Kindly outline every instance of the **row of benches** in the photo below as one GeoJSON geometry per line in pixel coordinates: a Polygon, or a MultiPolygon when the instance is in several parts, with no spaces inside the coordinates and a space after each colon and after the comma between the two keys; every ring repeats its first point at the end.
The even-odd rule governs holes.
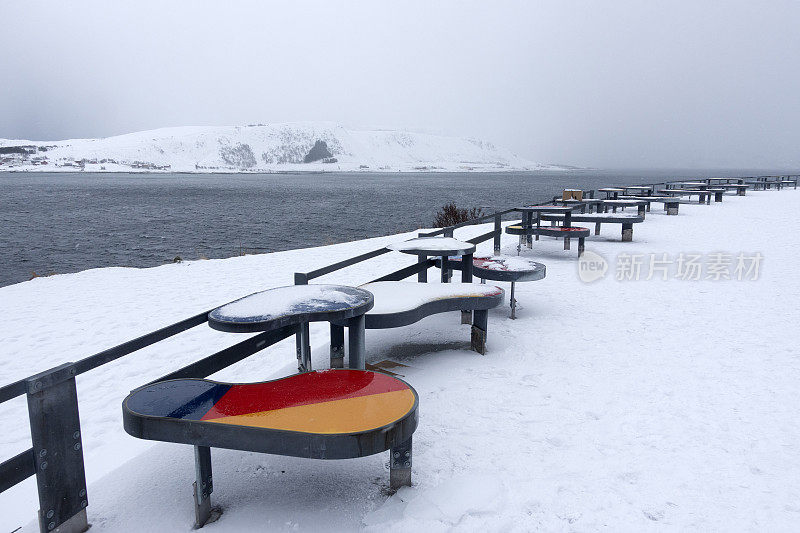
{"type": "MultiPolygon", "coordinates": [[[[485,284],[486,280],[511,283],[511,319],[516,313],[515,282],[542,280],[546,275],[546,266],[526,258],[498,255],[473,257],[474,245],[435,237],[438,247],[418,248],[421,263],[430,255],[439,256],[434,265],[442,270],[442,281],[449,281],[449,272],[462,271],[462,283],[427,284],[398,281],[376,281],[357,288],[326,285],[304,285],[279,288],[256,293],[216,309],[208,315],[209,326],[222,331],[244,333],[272,331],[287,327],[296,328],[298,373],[281,379],[257,383],[225,383],[204,379],[180,379],[155,382],[133,391],[123,402],[124,430],[138,438],[188,444],[195,447],[196,479],[194,485],[196,524],[199,528],[216,516],[209,499],[213,489],[210,448],[214,447],[319,459],[335,459],[361,457],[390,450],[390,488],[411,484],[412,436],[418,424],[419,397],[414,388],[399,378],[366,369],[365,330],[406,326],[434,314],[461,310],[471,324],[471,348],[485,354],[489,309],[499,306],[505,296],[502,288],[485,284]],[[317,321],[330,322],[330,370],[312,370],[308,323],[317,321]],[[345,369],[345,327],[348,331],[349,359],[345,369]],[[483,283],[471,283],[473,274],[483,283]]],[[[643,222],[652,202],[663,203],[668,214],[677,214],[680,198],[645,196],[586,202],[591,213],[537,212],[535,226],[531,217],[505,228],[506,233],[524,238],[547,236],[563,238],[565,250],[570,248],[570,240],[577,237],[580,256],[590,229],[571,226],[572,222],[592,222],[598,235],[602,224],[621,224],[623,242],[632,241],[633,225],[643,222]],[[638,214],[616,213],[617,208],[636,207],[638,214]]],[[[397,250],[414,254],[414,247],[406,243],[397,250]]],[[[690,191],[703,199],[703,192],[690,191]]],[[[674,189],[670,195],[684,195],[674,189]]]]}

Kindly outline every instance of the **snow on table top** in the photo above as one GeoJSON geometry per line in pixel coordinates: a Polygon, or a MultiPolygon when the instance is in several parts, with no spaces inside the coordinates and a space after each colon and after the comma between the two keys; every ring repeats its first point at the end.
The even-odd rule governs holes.
{"type": "MultiPolygon", "coordinates": [[[[529,271],[540,264],[532,259],[522,256],[498,255],[479,255],[475,254],[473,262],[474,266],[484,269],[491,270],[517,272],[522,272],[529,271]]],[[[454,261],[458,261],[462,258],[454,256],[447,259],[454,261]]]]}
{"type": "Polygon", "coordinates": [[[387,281],[364,284],[360,287],[374,294],[374,307],[366,314],[383,314],[401,312],[417,308],[422,305],[436,300],[459,297],[494,296],[502,293],[503,289],[490,285],[475,283],[432,283],[398,282],[387,281]]]}
{"type": "Polygon", "coordinates": [[[467,250],[474,250],[476,245],[450,237],[420,237],[405,241],[391,244],[386,247],[392,250],[402,252],[413,251],[430,251],[467,250]]]}
{"type": "Polygon", "coordinates": [[[363,291],[352,287],[333,285],[313,285],[295,285],[275,288],[252,294],[213,310],[210,315],[214,320],[229,322],[261,322],[293,314],[344,310],[366,303],[370,296],[363,291]]]}

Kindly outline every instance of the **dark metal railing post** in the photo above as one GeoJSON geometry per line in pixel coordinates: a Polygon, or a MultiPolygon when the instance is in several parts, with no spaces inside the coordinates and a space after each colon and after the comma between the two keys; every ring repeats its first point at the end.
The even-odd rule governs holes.
{"type": "Polygon", "coordinates": [[[494,236],[493,245],[494,253],[498,254],[501,250],[502,227],[501,226],[501,215],[496,215],[494,218],[494,236]]]}
{"type": "Polygon", "coordinates": [[[58,529],[59,533],[81,533],[88,528],[86,509],[88,503],[75,378],[77,372],[74,363],[67,363],[26,379],[29,416],[40,508],[38,514],[41,533],[47,533],[58,529]]]}

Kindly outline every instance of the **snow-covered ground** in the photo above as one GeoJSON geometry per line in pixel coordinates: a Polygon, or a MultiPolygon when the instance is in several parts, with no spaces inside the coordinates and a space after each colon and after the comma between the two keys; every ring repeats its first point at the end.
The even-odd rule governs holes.
{"type": "MultiPolygon", "coordinates": [[[[387,454],[345,461],[319,461],[213,449],[215,489],[212,499],[225,510],[219,521],[205,527],[210,532],[256,530],[487,531],[795,531],[800,518],[800,424],[798,420],[800,368],[796,338],[800,285],[795,264],[800,222],[797,216],[799,190],[751,192],[745,197],[727,196],[722,204],[681,206],[679,216],[665,216],[657,206],[634,231],[634,243],[620,243],[618,225],[603,226],[603,235],[587,239],[587,250],[605,258],[609,267],[604,278],[589,284],[579,280],[575,250],[564,252],[560,241],[543,238],[523,253],[548,265],[545,280],[518,284],[519,318],[511,322],[507,305],[490,311],[486,356],[468,350],[469,328],[459,324],[458,313],[435,316],[404,328],[366,332],[368,363],[391,360],[408,366],[397,369],[420,393],[420,425],[414,437],[413,486],[388,497],[387,454]],[[719,273],[750,278],[754,273],[736,269],[740,253],[748,266],[762,253],[758,280],[687,280],[674,277],[699,255],[704,278],[719,273]],[[654,279],[624,280],[640,260],[642,279],[650,273],[650,254],[655,254],[654,279]]],[[[413,235],[405,234],[318,248],[169,265],[147,269],[107,268],[34,280],[0,289],[0,373],[4,383],[65,361],[74,360],[259,289],[290,284],[293,271],[306,271],[413,235]]],[[[91,531],[189,531],[192,523],[193,458],[190,446],[146,442],[129,437],[122,429],[120,401],[133,388],[243,338],[201,326],[77,378],[89,490],[91,531]]],[[[292,373],[296,364],[292,338],[213,376],[222,380],[261,380],[292,373]]],[[[35,531],[36,485],[32,479],[1,495],[0,531],[35,531]]],[[[7,458],[29,446],[24,398],[0,406],[0,457],[7,458]]],[[[360,284],[417,259],[393,252],[316,280],[321,283],[360,284]]],[[[311,326],[315,367],[327,367],[327,325],[311,326]]],[[[461,239],[487,231],[487,226],[456,231],[461,239]]],[[[515,254],[515,238],[504,238],[504,252],[515,254]]]]}
{"type": "Polygon", "coordinates": [[[357,130],[326,122],[306,122],[241,126],[164,128],[99,139],[76,139],[60,141],[37,141],[0,139],[0,170],[18,171],[157,172],[251,172],[334,171],[485,171],[562,169],[556,166],[543,166],[515,155],[509,151],[484,141],[412,132],[381,130],[357,130]],[[327,148],[324,159],[318,151],[309,163],[305,160],[317,142],[323,142],[327,148]],[[4,153],[15,146],[23,153],[4,153]]]}

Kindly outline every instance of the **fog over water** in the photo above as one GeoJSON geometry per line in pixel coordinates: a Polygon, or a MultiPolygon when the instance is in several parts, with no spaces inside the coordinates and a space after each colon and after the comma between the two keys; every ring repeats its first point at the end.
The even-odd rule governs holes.
{"type": "Polygon", "coordinates": [[[536,161],[608,168],[679,167],[685,168],[800,167],[800,69],[796,68],[800,54],[800,1],[633,1],[598,2],[565,0],[521,1],[297,2],[3,2],[4,29],[0,34],[0,137],[40,140],[106,136],[166,126],[332,120],[348,126],[414,130],[487,139],[536,161]]]}

